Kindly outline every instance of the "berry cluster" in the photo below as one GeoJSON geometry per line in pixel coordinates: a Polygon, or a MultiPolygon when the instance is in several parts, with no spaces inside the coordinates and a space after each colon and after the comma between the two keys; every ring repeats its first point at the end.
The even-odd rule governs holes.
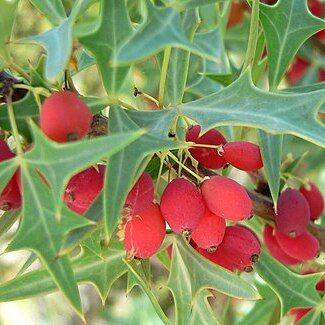
{"type": "Polygon", "coordinates": [[[263,233],[265,244],[271,255],[282,263],[288,265],[296,264],[302,261],[309,260],[315,258],[318,254],[320,246],[319,242],[312,234],[308,232],[308,227],[309,221],[313,221],[320,217],[324,208],[324,199],[318,187],[314,183],[310,183],[306,186],[301,186],[299,190],[288,188],[281,193],[278,201],[276,218],[275,219],[276,225],[275,229],[268,225],[265,226],[263,233]]]}

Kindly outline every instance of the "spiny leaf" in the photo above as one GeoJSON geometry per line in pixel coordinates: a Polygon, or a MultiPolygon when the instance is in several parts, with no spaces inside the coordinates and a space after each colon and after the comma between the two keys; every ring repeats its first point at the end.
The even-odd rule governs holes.
{"type": "Polygon", "coordinates": [[[134,61],[140,60],[158,52],[166,47],[170,46],[188,50],[199,55],[205,55],[214,60],[214,58],[202,52],[188,40],[182,28],[182,25],[179,13],[173,8],[162,8],[153,5],[150,1],[146,0],[147,11],[146,20],[139,28],[119,49],[114,60],[118,64],[128,64],[134,61]]]}
{"type": "Polygon", "coordinates": [[[316,291],[315,286],[322,274],[300,275],[296,274],[272,258],[270,256],[265,250],[262,251],[261,258],[254,268],[267,284],[272,288],[279,298],[281,303],[281,315],[286,314],[291,309],[297,307],[301,307],[303,308],[317,306],[320,301],[320,297],[316,291]]]}
{"type": "MultiPolygon", "coordinates": [[[[125,251],[121,243],[113,243],[109,248],[103,250],[100,256],[86,249],[72,262],[72,266],[75,278],[78,283],[92,283],[100,293],[102,301],[104,302],[114,282],[125,273],[128,269],[122,259],[125,255],[125,251]]],[[[56,291],[57,287],[49,273],[45,268],[39,270],[31,271],[23,275],[17,277],[9,281],[0,284],[0,302],[30,298],[37,295],[45,294],[56,291]]]]}
{"type": "Polygon", "coordinates": [[[144,131],[139,128],[136,131],[117,134],[66,144],[59,144],[48,139],[42,133],[34,124],[31,124],[34,137],[34,145],[32,150],[25,155],[26,162],[40,171],[44,175],[51,185],[53,193],[51,194],[55,197],[58,214],[62,205],[62,199],[65,186],[71,176],[102,159],[114,154],[143,134],[144,131]]]}
{"type": "Polygon", "coordinates": [[[325,148],[325,139],[323,135],[325,128],[316,118],[317,111],[325,98],[325,90],[315,91],[307,94],[282,94],[267,92],[257,88],[253,84],[251,80],[250,72],[248,71],[227,88],[198,100],[184,104],[181,108],[183,113],[203,126],[203,131],[219,125],[235,125],[255,127],[266,131],[272,134],[283,134],[288,133],[302,138],[325,148]]]}
{"type": "Polygon", "coordinates": [[[167,285],[173,294],[176,311],[176,322],[180,324],[188,324],[190,319],[192,305],[196,298],[196,296],[203,288],[211,288],[230,296],[242,299],[255,300],[260,298],[259,294],[249,284],[233,273],[221,267],[214,264],[206,259],[198,253],[180,236],[173,235],[173,247],[171,269],[167,285]]]}
{"type": "Polygon", "coordinates": [[[66,208],[63,210],[61,223],[57,223],[56,211],[53,199],[50,190],[40,178],[36,171],[24,161],[21,167],[23,190],[23,199],[22,218],[20,226],[14,238],[8,246],[7,251],[11,251],[23,249],[29,249],[36,253],[43,265],[47,268],[57,286],[60,288],[76,312],[82,317],[82,309],[79,294],[73,274],[70,261],[67,257],[63,257],[57,260],[56,259],[57,254],[62,244],[64,233],[76,228],[89,224],[88,219],[83,218],[66,208]]]}
{"type": "Polygon", "coordinates": [[[30,0],[31,3],[42,12],[51,23],[55,25],[59,25],[66,17],[66,15],[64,7],[61,0],[30,0]]]}
{"type": "Polygon", "coordinates": [[[127,11],[125,0],[113,0],[109,1],[105,0],[101,0],[99,23],[96,29],[87,35],[80,37],[80,42],[90,51],[91,51],[96,61],[106,90],[109,95],[113,95],[118,92],[129,70],[129,66],[120,67],[112,66],[110,63],[115,55],[119,46],[124,42],[126,38],[133,34],[133,29],[127,11]]]}
{"type": "Polygon", "coordinates": [[[269,81],[271,89],[276,89],[294,56],[303,43],[311,36],[325,27],[325,21],[311,15],[307,8],[307,0],[279,0],[275,6],[260,5],[260,17],[264,30],[268,55],[269,70],[269,81]]]}

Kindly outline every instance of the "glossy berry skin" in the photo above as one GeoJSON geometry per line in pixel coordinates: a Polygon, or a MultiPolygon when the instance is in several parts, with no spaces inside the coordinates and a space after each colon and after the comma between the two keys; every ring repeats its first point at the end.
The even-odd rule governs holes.
{"type": "Polygon", "coordinates": [[[306,232],[297,237],[293,238],[287,236],[278,230],[276,228],[275,233],[275,237],[279,245],[284,252],[288,255],[296,259],[306,261],[304,260],[309,260],[314,259],[318,255],[320,247],[320,243],[313,235],[308,232],[306,232]]]}
{"type": "Polygon", "coordinates": [[[105,165],[98,165],[98,172],[94,167],[90,167],[83,171],[73,176],[70,180],[65,190],[64,197],[64,201],[67,202],[68,207],[73,211],[81,215],[83,215],[99,194],[102,190],[104,181],[105,165]]]}
{"type": "Polygon", "coordinates": [[[217,250],[213,252],[209,252],[205,249],[204,249],[197,247],[196,250],[203,256],[215,264],[216,264],[232,272],[236,269],[235,268],[233,264],[226,256],[221,250],[217,249],[217,250]]]}
{"type": "MultiPolygon", "coordinates": [[[[8,210],[20,208],[21,204],[21,195],[20,190],[18,184],[18,176],[17,170],[4,188],[0,194],[0,210],[8,211],[8,210]]],[[[13,158],[15,155],[10,149],[6,142],[0,138],[0,162],[13,158]]]]}
{"type": "Polygon", "coordinates": [[[187,180],[180,178],[178,178],[173,180],[168,184],[163,193],[161,198],[160,207],[163,216],[172,230],[176,233],[181,233],[185,232],[190,233],[197,227],[205,212],[205,207],[201,193],[194,184],[187,180]]]}
{"type": "Polygon", "coordinates": [[[261,253],[261,246],[259,240],[253,231],[248,228],[243,226],[236,225],[226,227],[225,235],[221,244],[220,249],[234,265],[234,266],[240,270],[242,270],[249,266],[255,264],[258,260],[261,253]]]}
{"type": "Polygon", "coordinates": [[[45,134],[51,139],[57,142],[63,143],[66,142],[80,139],[86,136],[90,129],[92,118],[92,114],[90,109],[75,93],[68,91],[58,91],[49,96],[43,103],[40,115],[40,127],[45,134]]]}
{"type": "Polygon", "coordinates": [[[253,207],[252,202],[244,187],[232,179],[222,176],[213,176],[202,183],[201,188],[202,195],[206,205],[211,212],[223,218],[231,220],[243,220],[247,218],[251,215],[253,207]]]}
{"type": "Polygon", "coordinates": [[[210,211],[207,208],[199,224],[191,234],[191,238],[199,247],[204,249],[215,250],[219,245],[222,241],[225,233],[226,225],[224,219],[214,214],[210,211]]]}
{"type": "Polygon", "coordinates": [[[263,235],[265,245],[269,252],[271,256],[283,264],[288,265],[293,265],[299,263],[300,261],[296,259],[291,257],[284,252],[278,244],[274,235],[274,228],[268,225],[267,224],[264,228],[263,235]]]}
{"type": "Polygon", "coordinates": [[[311,220],[315,220],[321,216],[324,209],[324,198],[322,194],[316,184],[312,183],[309,183],[306,187],[302,186],[301,186],[299,190],[303,195],[307,201],[310,209],[310,218],[311,220]]]}
{"type": "Polygon", "coordinates": [[[165,221],[159,209],[159,205],[151,203],[146,209],[141,211],[139,215],[133,215],[131,219],[126,224],[125,228],[124,243],[128,258],[131,259],[135,257],[144,259],[153,256],[159,249],[165,237],[166,225],[165,221]]]}
{"type": "Polygon", "coordinates": [[[295,189],[288,188],[280,194],[278,201],[277,209],[277,213],[275,219],[278,230],[288,236],[295,237],[300,235],[306,231],[307,229],[310,218],[310,211],[308,203],[304,196],[297,190],[295,189]]]}
{"type": "Polygon", "coordinates": [[[222,155],[225,160],[230,164],[235,167],[241,170],[248,171],[258,170],[263,167],[263,163],[261,155],[259,146],[253,143],[244,141],[240,141],[236,142],[230,142],[226,143],[223,147],[223,151],[222,155]]]}
{"type": "MultiPolygon", "coordinates": [[[[217,169],[221,168],[225,166],[226,162],[222,156],[218,153],[217,149],[212,148],[200,147],[194,147],[189,149],[189,151],[194,158],[202,165],[208,168],[213,169],[217,169]]],[[[212,145],[217,146],[221,144],[225,144],[226,140],[220,132],[215,129],[211,129],[202,135],[200,136],[196,134],[200,134],[201,128],[199,125],[196,125],[187,131],[186,137],[186,141],[194,142],[197,144],[212,145]]]]}
{"type": "Polygon", "coordinates": [[[139,178],[135,184],[132,188],[127,197],[125,202],[124,207],[129,209],[130,215],[138,214],[142,210],[146,209],[152,202],[154,198],[154,185],[152,180],[150,176],[147,172],[144,172],[139,178]]]}

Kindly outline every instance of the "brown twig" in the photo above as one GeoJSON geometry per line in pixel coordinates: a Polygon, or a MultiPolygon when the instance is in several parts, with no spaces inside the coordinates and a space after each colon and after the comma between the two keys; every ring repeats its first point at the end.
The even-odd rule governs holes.
{"type": "Polygon", "coordinates": [[[27,90],[26,89],[16,88],[12,87],[16,84],[24,84],[23,82],[17,79],[6,72],[4,71],[0,71],[0,104],[1,102],[5,103],[6,101],[6,97],[11,95],[12,103],[21,99],[27,94],[27,90]]]}

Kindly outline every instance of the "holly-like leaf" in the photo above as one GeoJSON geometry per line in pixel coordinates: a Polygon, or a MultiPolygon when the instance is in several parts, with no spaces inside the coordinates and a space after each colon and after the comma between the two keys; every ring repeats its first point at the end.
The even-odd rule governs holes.
{"type": "Polygon", "coordinates": [[[265,35],[268,56],[269,72],[269,81],[271,89],[276,89],[293,58],[303,43],[311,36],[317,32],[325,28],[325,21],[311,15],[307,7],[307,0],[279,0],[276,6],[269,6],[262,4],[260,6],[260,17],[263,27],[265,35]]]}
{"type": "Polygon", "coordinates": [[[249,126],[264,130],[272,134],[291,134],[304,139],[325,148],[325,139],[323,136],[325,130],[325,126],[319,122],[316,118],[317,111],[325,98],[325,90],[315,91],[307,94],[282,94],[267,92],[257,88],[253,84],[251,78],[250,73],[246,72],[238,79],[234,83],[218,92],[201,99],[182,105],[182,113],[201,124],[203,128],[203,132],[210,128],[221,125],[230,125],[249,126]]]}
{"type": "Polygon", "coordinates": [[[51,81],[55,81],[62,72],[63,72],[67,65],[71,56],[73,39],[72,37],[73,25],[79,12],[82,1],[76,1],[74,6],[71,12],[69,17],[64,19],[60,24],[52,29],[43,33],[25,38],[20,41],[25,42],[38,43],[43,46],[47,53],[47,59],[45,67],[45,75],[47,79],[51,81]]]}
{"type": "Polygon", "coordinates": [[[122,44],[117,53],[114,61],[119,64],[128,64],[135,61],[143,59],[158,52],[166,47],[170,46],[188,50],[199,55],[204,55],[209,56],[213,61],[214,58],[200,51],[196,46],[192,44],[186,36],[183,30],[180,15],[174,8],[162,8],[153,5],[150,1],[146,0],[147,11],[146,20],[133,35],[122,44]]]}
{"type": "Polygon", "coordinates": [[[173,294],[176,312],[176,324],[188,324],[190,320],[191,309],[198,293],[205,288],[209,289],[214,289],[227,295],[241,299],[256,300],[261,298],[258,293],[246,282],[237,275],[213,263],[206,259],[197,252],[180,236],[172,235],[173,241],[173,249],[170,275],[167,284],[173,294]]]}
{"type": "Polygon", "coordinates": [[[59,144],[48,139],[42,133],[33,123],[32,128],[34,139],[34,145],[32,150],[25,155],[26,162],[40,171],[51,184],[52,194],[56,203],[58,217],[63,203],[62,199],[65,186],[73,175],[91,165],[97,162],[101,159],[106,158],[120,150],[143,134],[145,132],[139,128],[135,131],[105,136],[67,144],[59,144]]]}
{"type": "Polygon", "coordinates": [[[222,2],[224,0],[162,0],[165,4],[166,6],[170,6],[176,8],[180,11],[185,9],[194,8],[199,6],[203,6],[214,3],[218,2],[222,2]]]}
{"type": "Polygon", "coordinates": [[[321,274],[300,275],[294,273],[271,257],[265,250],[262,251],[261,258],[254,268],[266,283],[274,290],[281,302],[281,315],[286,314],[291,308],[300,307],[304,308],[316,306],[320,303],[320,297],[315,287],[321,276],[321,274]]]}
{"type": "Polygon", "coordinates": [[[64,7],[61,0],[30,0],[30,1],[37,9],[41,11],[52,24],[57,25],[58,25],[63,22],[63,21],[66,17],[66,15],[64,7]]]}
{"type": "Polygon", "coordinates": [[[129,66],[117,67],[110,64],[112,58],[116,55],[117,49],[129,36],[133,34],[133,30],[127,10],[125,0],[113,0],[111,1],[101,0],[99,23],[95,30],[88,34],[79,38],[80,42],[90,51],[95,59],[102,77],[103,83],[106,90],[109,95],[113,95],[118,92],[124,81],[129,70],[129,66]]]}
{"type": "Polygon", "coordinates": [[[280,185],[280,177],[281,161],[282,153],[283,135],[271,135],[259,129],[259,140],[261,153],[262,155],[264,171],[267,179],[274,205],[276,208],[279,193],[280,185]]]}
{"type": "MultiPolygon", "coordinates": [[[[116,280],[126,273],[128,269],[122,259],[125,255],[125,251],[121,243],[111,242],[111,246],[107,249],[103,250],[100,256],[85,248],[82,253],[72,262],[72,266],[75,280],[79,283],[91,283],[96,287],[100,294],[102,301],[104,302],[109,292],[111,287],[116,280]]],[[[0,301],[2,302],[30,298],[37,295],[45,294],[56,291],[57,287],[49,273],[45,268],[39,270],[31,271],[25,274],[19,276],[9,281],[0,284],[0,301]]]]}
{"type": "Polygon", "coordinates": [[[12,28],[13,26],[17,11],[17,7],[19,2],[18,0],[13,0],[15,1],[2,1],[1,5],[0,16],[0,31],[1,29],[0,36],[0,58],[2,57],[4,59],[9,61],[10,57],[8,50],[8,45],[10,40],[12,28]]]}
{"type": "MultiPolygon", "coordinates": [[[[163,103],[166,107],[170,105],[176,105],[181,104],[184,93],[188,73],[190,56],[190,52],[180,49],[176,48],[172,48],[171,50],[167,73],[166,81],[165,86],[165,97],[163,103]]],[[[184,12],[182,16],[182,23],[184,31],[188,38],[192,39],[197,28],[199,24],[199,16],[197,10],[191,9],[184,12]]]]}
{"type": "Polygon", "coordinates": [[[17,220],[20,217],[21,213],[21,209],[14,209],[16,210],[12,210],[5,212],[1,215],[0,222],[0,237],[6,233],[8,233],[7,232],[17,220]]]}
{"type": "Polygon", "coordinates": [[[15,236],[8,246],[6,251],[11,251],[25,249],[31,250],[36,253],[38,257],[51,275],[58,288],[60,288],[76,312],[82,317],[82,309],[79,294],[73,274],[69,259],[66,256],[56,260],[57,254],[62,244],[64,233],[76,228],[84,226],[90,223],[88,219],[83,218],[66,208],[63,210],[61,223],[57,222],[55,205],[50,190],[40,178],[35,170],[25,162],[21,167],[23,190],[23,203],[21,224],[15,236]]]}
{"type": "Polygon", "coordinates": [[[135,132],[141,128],[145,128],[149,130],[147,134],[137,140],[123,150],[111,157],[108,162],[109,166],[106,176],[104,195],[104,219],[106,231],[109,236],[113,233],[120,219],[120,212],[125,201],[127,195],[142,170],[139,171],[142,161],[149,155],[161,150],[176,149],[180,145],[168,139],[167,134],[177,114],[177,110],[169,110],[150,112],[129,112],[124,110],[117,106],[111,107],[109,122],[109,129],[112,136],[116,133],[133,130],[135,132]]]}

